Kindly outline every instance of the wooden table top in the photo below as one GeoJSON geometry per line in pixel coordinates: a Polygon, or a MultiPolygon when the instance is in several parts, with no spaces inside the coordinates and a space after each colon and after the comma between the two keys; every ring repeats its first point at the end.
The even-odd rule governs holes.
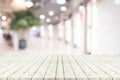
{"type": "Polygon", "coordinates": [[[49,56],[31,55],[1,55],[0,58],[0,80],[120,80],[120,56],[92,56],[88,55],[74,56],[49,56]]]}

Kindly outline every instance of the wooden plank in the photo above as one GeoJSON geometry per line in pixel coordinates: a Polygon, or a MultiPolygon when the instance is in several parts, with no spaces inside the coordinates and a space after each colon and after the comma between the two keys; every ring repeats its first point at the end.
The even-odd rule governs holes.
{"type": "Polygon", "coordinates": [[[62,56],[62,61],[63,59],[62,63],[63,63],[64,74],[65,80],[75,80],[75,75],[70,65],[66,56],[62,56]]]}
{"type": "Polygon", "coordinates": [[[56,80],[64,80],[64,79],[63,66],[62,61],[62,57],[60,55],[58,58],[58,62],[56,75],[56,80]]]}
{"type": "Polygon", "coordinates": [[[99,76],[101,80],[112,80],[112,77],[100,69],[93,64],[95,63],[93,63],[88,60],[87,59],[85,56],[82,56],[81,58],[83,62],[87,65],[99,76]]]}
{"type": "Polygon", "coordinates": [[[48,70],[50,63],[51,65],[52,56],[49,56],[41,66],[32,78],[32,80],[44,80],[44,76],[45,76],[47,70],[48,70]]]}
{"type": "MultiPolygon", "coordinates": [[[[102,63],[104,67],[108,68],[106,69],[110,71],[110,73],[108,74],[112,75],[113,79],[117,80],[115,79],[120,79],[120,68],[114,66],[109,64],[104,61],[99,58],[101,57],[98,57],[96,58],[100,60],[104,62],[102,63]]],[[[103,59],[103,58],[102,57],[102,59],[103,59]]]]}
{"type": "MultiPolygon", "coordinates": [[[[109,59],[107,56],[106,58],[102,57],[97,57],[97,59],[101,60],[106,66],[107,67],[111,70],[119,74],[120,74],[120,64],[116,63],[118,64],[114,64],[113,65],[114,61],[112,62],[111,60],[109,62],[108,58],[109,59]]],[[[120,60],[120,59],[116,59],[115,62],[117,61],[118,63],[120,60]]],[[[115,57],[110,59],[113,59],[114,60],[114,58],[117,58],[115,57]]],[[[119,56],[119,58],[120,58],[120,57],[119,56]]]]}
{"type": "Polygon", "coordinates": [[[50,65],[49,66],[49,67],[44,77],[44,80],[55,80],[57,67],[57,56],[53,56],[53,58],[50,65]]]}
{"type": "MultiPolygon", "coordinates": [[[[113,80],[119,80],[120,79],[120,75],[109,69],[104,62],[99,59],[95,57],[90,57],[92,56],[88,57],[85,58],[89,58],[87,59],[95,64],[93,65],[97,65],[95,66],[99,68],[107,74],[111,76],[113,80]],[[99,63],[94,62],[94,60],[98,62],[99,60],[99,63]],[[91,59],[92,59],[92,60],[91,61],[91,59]]],[[[105,57],[104,56],[104,58],[105,58],[105,57]]]]}
{"type": "Polygon", "coordinates": [[[74,56],[74,58],[81,68],[83,69],[89,80],[94,80],[92,79],[96,80],[100,80],[100,77],[93,71],[82,61],[81,56],[77,57],[79,56],[74,56]]]}
{"type": "Polygon", "coordinates": [[[72,68],[75,73],[76,80],[88,80],[88,78],[82,69],[81,69],[72,56],[68,56],[68,59],[70,64],[72,68]]]}
{"type": "Polygon", "coordinates": [[[36,72],[41,66],[47,58],[47,56],[38,56],[39,58],[35,63],[34,61],[34,65],[27,71],[20,77],[20,80],[28,80],[32,79],[32,78],[36,72]]]}
{"type": "MultiPolygon", "coordinates": [[[[20,62],[23,61],[27,61],[23,59],[19,59],[19,60],[16,58],[15,57],[16,61],[15,62],[11,64],[7,63],[7,65],[1,68],[0,69],[0,76],[1,78],[1,74],[7,72],[11,69],[17,65],[23,64],[25,64],[20,62]]],[[[29,56],[28,58],[30,58],[29,56]]]]}
{"type": "Polygon", "coordinates": [[[2,75],[5,76],[6,76],[8,80],[14,80],[12,79],[18,80],[19,80],[19,79],[23,73],[25,73],[28,69],[29,71],[30,67],[32,67],[34,62],[35,62],[40,58],[37,56],[33,56],[32,59],[29,60],[29,59],[26,61],[22,63],[25,63],[21,65],[20,63],[20,66],[18,62],[17,66],[15,65],[13,66],[16,66],[9,71],[11,72],[7,72],[9,73],[2,75]]]}

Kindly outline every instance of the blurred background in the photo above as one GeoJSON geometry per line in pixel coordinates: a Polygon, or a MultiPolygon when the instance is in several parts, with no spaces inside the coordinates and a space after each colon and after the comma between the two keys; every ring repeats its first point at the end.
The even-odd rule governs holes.
{"type": "Polygon", "coordinates": [[[119,55],[120,53],[120,0],[0,0],[0,54],[46,54],[50,55],[53,54],[57,55],[61,54],[70,55],[86,55],[84,54],[93,55],[119,55]]]}

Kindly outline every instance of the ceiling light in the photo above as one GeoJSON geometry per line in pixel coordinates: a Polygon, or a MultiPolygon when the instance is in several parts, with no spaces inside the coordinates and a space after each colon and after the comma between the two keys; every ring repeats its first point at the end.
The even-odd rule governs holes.
{"type": "Polygon", "coordinates": [[[57,0],[57,4],[65,4],[66,2],[66,0],[57,0]]]}
{"type": "Polygon", "coordinates": [[[25,4],[25,0],[12,0],[11,5],[13,9],[17,10],[21,9],[25,9],[26,8],[25,4]]]}
{"type": "Polygon", "coordinates": [[[48,22],[51,22],[51,20],[52,19],[48,18],[47,17],[46,22],[50,23],[48,22]]]}
{"type": "Polygon", "coordinates": [[[64,6],[63,6],[59,9],[64,12],[65,11],[68,9],[64,6]]]}
{"type": "Polygon", "coordinates": [[[49,11],[48,15],[49,14],[51,16],[55,15],[54,14],[54,12],[53,11],[49,11]]]}
{"type": "Polygon", "coordinates": [[[33,2],[29,1],[26,1],[25,5],[28,9],[29,8],[33,6],[33,2]]]}
{"type": "Polygon", "coordinates": [[[41,20],[42,19],[45,19],[45,15],[40,15],[41,20]]]}
{"type": "Polygon", "coordinates": [[[8,18],[6,16],[2,16],[1,18],[2,20],[6,20],[8,18]]]}

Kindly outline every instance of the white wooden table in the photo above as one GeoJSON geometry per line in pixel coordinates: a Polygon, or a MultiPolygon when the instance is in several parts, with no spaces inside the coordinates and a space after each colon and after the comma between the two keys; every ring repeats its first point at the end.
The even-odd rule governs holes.
{"type": "Polygon", "coordinates": [[[120,56],[81,56],[49,56],[31,55],[0,55],[0,80],[120,80],[120,56]]]}

